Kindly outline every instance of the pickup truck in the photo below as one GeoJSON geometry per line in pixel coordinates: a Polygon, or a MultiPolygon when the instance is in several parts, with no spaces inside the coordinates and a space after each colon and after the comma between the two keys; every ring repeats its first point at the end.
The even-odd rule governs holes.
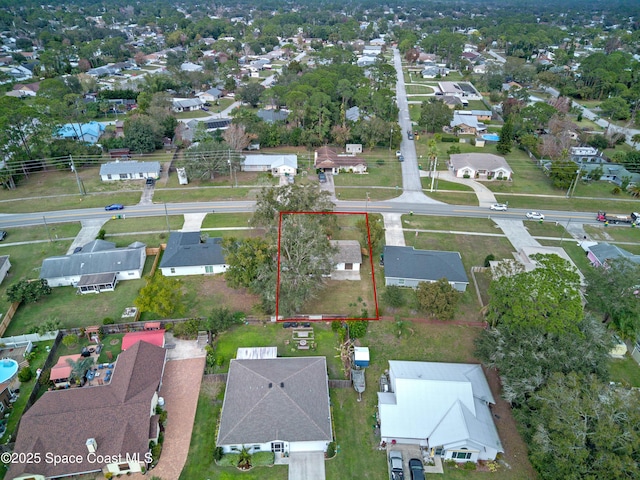
{"type": "Polygon", "coordinates": [[[629,215],[612,214],[608,214],[602,210],[597,213],[596,219],[597,221],[610,223],[614,224],[623,223],[628,223],[634,225],[640,225],[640,213],[633,212],[629,215]]]}
{"type": "Polygon", "coordinates": [[[390,474],[391,480],[404,480],[403,460],[401,452],[393,450],[389,452],[390,474]]]}

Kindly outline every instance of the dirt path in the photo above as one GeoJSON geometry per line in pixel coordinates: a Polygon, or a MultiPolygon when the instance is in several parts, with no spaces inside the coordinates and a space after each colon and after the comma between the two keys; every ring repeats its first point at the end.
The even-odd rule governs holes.
{"type": "Polygon", "coordinates": [[[518,431],[509,403],[501,397],[501,383],[498,374],[496,370],[483,367],[487,380],[496,403],[492,408],[492,412],[494,415],[494,422],[504,449],[504,462],[501,468],[508,468],[514,470],[514,477],[534,479],[537,478],[537,474],[529,462],[527,446],[518,431]]]}

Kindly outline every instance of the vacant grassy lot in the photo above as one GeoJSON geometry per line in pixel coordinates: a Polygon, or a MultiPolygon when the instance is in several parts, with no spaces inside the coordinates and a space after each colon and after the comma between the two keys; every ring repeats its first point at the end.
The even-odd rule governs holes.
{"type": "Polygon", "coordinates": [[[247,227],[248,223],[252,216],[250,213],[214,213],[210,214],[207,214],[202,223],[202,228],[218,228],[241,227],[247,227]]]}
{"type": "Polygon", "coordinates": [[[167,232],[167,218],[169,226],[172,230],[180,230],[184,223],[184,215],[171,215],[167,217],[162,216],[154,217],[114,219],[108,221],[103,227],[107,235],[136,232],[167,232]]]}
{"type": "Polygon", "coordinates": [[[551,197],[551,196],[540,197],[523,195],[504,195],[496,194],[497,201],[502,203],[509,202],[509,206],[515,208],[521,208],[545,210],[545,209],[586,212],[593,211],[595,216],[598,209],[603,209],[612,211],[629,212],[633,211],[638,208],[638,203],[630,198],[626,201],[623,196],[619,201],[614,199],[600,200],[573,197],[569,199],[565,198],[564,194],[551,197]]]}
{"type": "Polygon", "coordinates": [[[640,228],[632,228],[628,225],[609,225],[607,228],[602,225],[597,226],[591,225],[585,225],[584,228],[591,238],[597,241],[616,242],[636,242],[640,243],[640,228]]]}
{"type": "Polygon", "coordinates": [[[397,188],[387,188],[365,187],[352,188],[336,187],[335,189],[337,198],[340,200],[359,200],[366,201],[368,192],[370,200],[388,200],[399,196],[402,192],[401,186],[397,188]]]}
{"type": "MultiPolygon", "coordinates": [[[[450,191],[469,192],[473,192],[473,189],[469,186],[464,184],[452,182],[447,181],[436,178],[434,188],[440,191],[445,190],[450,191]]],[[[429,177],[421,177],[422,187],[426,190],[430,189],[432,179],[429,177]]]]}
{"type": "Polygon", "coordinates": [[[236,188],[228,186],[214,187],[194,187],[184,186],[180,188],[174,188],[158,189],[155,191],[153,199],[154,203],[188,202],[230,200],[255,200],[260,189],[256,188],[240,187],[236,188]]]}
{"type": "Polygon", "coordinates": [[[426,189],[424,193],[431,198],[446,203],[454,205],[465,205],[478,206],[479,204],[478,199],[476,194],[472,192],[446,192],[440,191],[430,192],[426,189]]]}
{"type": "Polygon", "coordinates": [[[406,89],[407,95],[424,94],[428,94],[433,95],[435,91],[433,86],[426,85],[422,84],[416,84],[412,84],[406,85],[406,89]]]}

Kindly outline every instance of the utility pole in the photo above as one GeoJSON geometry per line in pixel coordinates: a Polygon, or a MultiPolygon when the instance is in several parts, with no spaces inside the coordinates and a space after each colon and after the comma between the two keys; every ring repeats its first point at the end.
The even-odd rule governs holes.
{"type": "Polygon", "coordinates": [[[170,226],[166,201],[164,204],[165,216],[166,220],[167,228],[168,233],[170,233],[170,226]]]}
{"type": "Polygon", "coordinates": [[[71,171],[74,172],[76,179],[80,195],[85,195],[86,193],[84,190],[83,185],[80,179],[76,168],[73,159],[71,155],[70,158],[70,163],[71,171]]]}
{"type": "Polygon", "coordinates": [[[230,149],[228,149],[228,163],[230,170],[230,181],[233,186],[233,178],[231,160],[230,153],[230,149]]]}
{"type": "Polygon", "coordinates": [[[433,161],[433,168],[431,178],[431,183],[430,192],[433,192],[434,190],[434,185],[437,167],[437,157],[435,157],[433,161]]]}
{"type": "Polygon", "coordinates": [[[52,242],[52,240],[48,225],[46,221],[45,215],[44,217],[43,215],[43,221],[47,231],[48,237],[50,242],[52,242]]]}
{"type": "Polygon", "coordinates": [[[366,193],[366,204],[365,211],[368,212],[368,205],[370,198],[368,190],[366,193]]]}

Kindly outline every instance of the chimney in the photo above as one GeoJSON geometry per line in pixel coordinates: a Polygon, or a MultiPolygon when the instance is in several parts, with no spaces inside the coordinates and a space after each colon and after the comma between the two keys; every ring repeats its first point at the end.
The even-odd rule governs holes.
{"type": "Polygon", "coordinates": [[[97,443],[95,439],[96,438],[90,438],[86,440],[86,446],[87,448],[89,453],[95,453],[97,449],[97,443]]]}

